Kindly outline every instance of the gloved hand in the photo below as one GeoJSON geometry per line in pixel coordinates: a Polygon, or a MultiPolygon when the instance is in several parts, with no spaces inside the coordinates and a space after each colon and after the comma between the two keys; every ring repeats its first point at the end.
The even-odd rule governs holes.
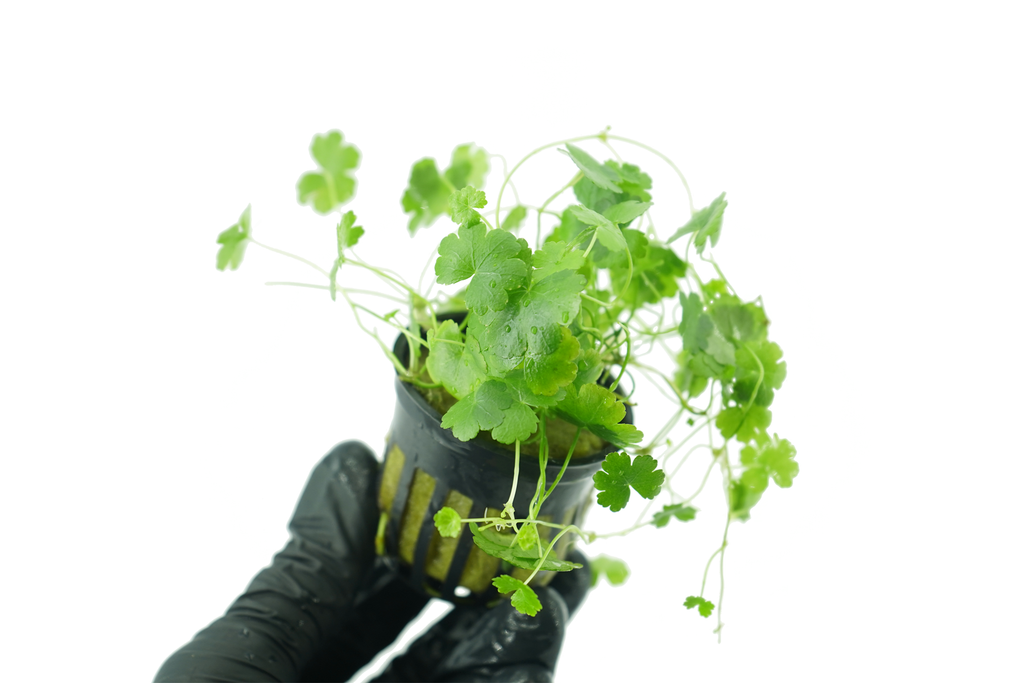
{"type": "MultiPolygon", "coordinates": [[[[373,550],[378,517],[375,493],[379,463],[364,444],[347,441],[334,448],[314,469],[289,526],[292,538],[267,569],[262,570],[224,615],[198,634],[164,663],[155,679],[158,683],[177,681],[345,681],[391,643],[428,601],[394,574],[373,550]]],[[[551,681],[567,622],[584,598],[589,585],[589,567],[582,555],[574,551],[573,559],[585,568],[557,576],[548,587],[535,589],[544,607],[535,618],[520,614],[506,601],[493,608],[458,606],[411,645],[406,654],[394,659],[376,681],[551,681]]]]}

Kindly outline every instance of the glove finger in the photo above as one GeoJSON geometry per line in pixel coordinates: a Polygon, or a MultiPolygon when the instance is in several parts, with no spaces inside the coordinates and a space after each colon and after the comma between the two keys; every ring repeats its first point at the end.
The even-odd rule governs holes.
{"type": "Polygon", "coordinates": [[[371,661],[380,651],[394,642],[406,625],[420,613],[429,600],[402,580],[383,560],[379,559],[367,581],[368,587],[359,592],[350,616],[336,635],[324,644],[302,672],[300,681],[341,681],[350,679],[356,672],[371,661]]]}
{"type": "Polygon", "coordinates": [[[225,614],[167,660],[157,675],[156,681],[201,680],[295,680],[314,654],[339,631],[352,609],[357,590],[373,565],[377,513],[374,494],[379,464],[371,451],[360,442],[339,443],[315,468],[300,499],[289,527],[293,537],[275,557],[271,566],[261,571],[225,614]]]}
{"type": "Polygon", "coordinates": [[[440,621],[435,624],[408,647],[405,653],[394,658],[383,672],[373,679],[374,683],[390,683],[404,681],[432,681],[439,662],[447,656],[461,640],[472,634],[483,616],[488,612],[487,608],[480,606],[459,606],[452,610],[440,621]]]}
{"type": "Polygon", "coordinates": [[[535,591],[544,607],[533,617],[518,612],[508,601],[504,601],[482,616],[471,631],[461,633],[462,637],[451,651],[440,663],[434,675],[434,680],[459,681],[551,681],[562,644],[569,615],[566,604],[559,591],[539,586],[535,591]]]}
{"type": "Polygon", "coordinates": [[[575,562],[583,565],[583,567],[569,572],[561,572],[549,583],[549,588],[556,590],[565,601],[567,607],[569,620],[573,617],[585,599],[590,589],[592,575],[589,560],[581,551],[573,547],[566,556],[567,561],[575,562]]]}
{"type": "Polygon", "coordinates": [[[396,657],[373,682],[378,683],[405,681],[546,681],[551,679],[564,636],[568,615],[567,604],[556,589],[539,587],[536,591],[543,607],[534,618],[515,610],[507,600],[494,607],[457,607],[412,644],[404,654],[396,657]]]}

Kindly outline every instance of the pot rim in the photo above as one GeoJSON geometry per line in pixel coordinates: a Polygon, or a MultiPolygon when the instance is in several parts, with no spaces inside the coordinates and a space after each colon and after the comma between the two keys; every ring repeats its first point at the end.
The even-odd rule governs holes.
{"type": "MultiPolygon", "coordinates": [[[[455,437],[451,430],[440,426],[442,416],[411,383],[403,381],[395,370],[396,392],[400,399],[403,395],[412,401],[418,411],[437,424],[437,428],[448,446],[457,451],[468,452],[476,448],[514,461],[515,456],[514,450],[501,447],[477,436],[466,443],[455,437]]],[[[583,457],[573,456],[566,469],[571,471],[575,467],[591,467],[602,462],[608,455],[621,449],[613,444],[606,442],[606,446],[596,453],[583,457]]],[[[408,354],[408,342],[404,334],[398,334],[392,351],[402,362],[407,362],[408,354]]],[[[547,467],[557,473],[564,461],[563,457],[556,456],[549,453],[547,467]]],[[[526,466],[539,472],[539,459],[532,457],[520,457],[520,467],[526,466]]],[[[460,319],[465,316],[465,312],[438,314],[438,320],[453,319],[460,319]]],[[[622,422],[632,424],[633,420],[632,407],[624,402],[625,412],[622,422]]]]}

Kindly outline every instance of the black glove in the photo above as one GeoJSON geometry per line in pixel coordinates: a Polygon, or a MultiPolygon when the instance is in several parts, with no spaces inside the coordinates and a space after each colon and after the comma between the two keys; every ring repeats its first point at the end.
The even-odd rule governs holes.
{"type": "MultiPolygon", "coordinates": [[[[378,464],[370,449],[357,441],[337,445],[314,469],[289,526],[292,538],[269,567],[260,572],[227,612],[169,658],[157,673],[156,682],[187,681],[344,681],[372,660],[379,651],[389,645],[429,601],[402,581],[373,550],[379,512],[375,500],[378,464]]],[[[570,558],[585,568],[557,576],[548,588],[535,588],[544,608],[533,618],[518,613],[507,601],[494,608],[458,606],[389,665],[378,681],[551,681],[567,621],[585,597],[589,584],[589,569],[581,553],[570,558]]]]}

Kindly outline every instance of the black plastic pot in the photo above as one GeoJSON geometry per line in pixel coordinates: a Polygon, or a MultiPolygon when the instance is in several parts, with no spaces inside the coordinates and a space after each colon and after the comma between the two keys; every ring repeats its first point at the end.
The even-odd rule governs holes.
{"type": "MultiPolygon", "coordinates": [[[[515,575],[524,571],[501,566],[500,561],[477,549],[465,524],[458,539],[443,539],[433,525],[433,516],[443,505],[455,508],[466,519],[498,514],[509,496],[514,474],[514,452],[480,437],[465,443],[440,426],[440,416],[415,387],[396,378],[397,404],[387,441],[378,501],[387,518],[384,548],[399,574],[424,594],[461,604],[489,602],[499,597],[489,580],[504,571],[515,575]]],[[[615,446],[607,445],[602,451],[585,457],[573,456],[560,483],[543,505],[541,519],[564,524],[581,524],[593,486],[592,477],[615,446]]],[[[540,470],[536,457],[521,455],[519,478],[514,504],[518,516],[525,513],[535,492],[540,470]]],[[[546,469],[547,486],[554,481],[564,461],[550,457],[546,469]]],[[[400,335],[394,347],[396,356],[404,361],[409,357],[406,337],[400,335]]],[[[571,546],[571,535],[564,536],[554,551],[562,558],[571,546]]],[[[551,579],[552,572],[541,572],[537,578],[542,584],[551,579]]],[[[632,422],[632,412],[627,404],[624,422],[632,422]]],[[[550,528],[537,527],[544,538],[550,528]]]]}

